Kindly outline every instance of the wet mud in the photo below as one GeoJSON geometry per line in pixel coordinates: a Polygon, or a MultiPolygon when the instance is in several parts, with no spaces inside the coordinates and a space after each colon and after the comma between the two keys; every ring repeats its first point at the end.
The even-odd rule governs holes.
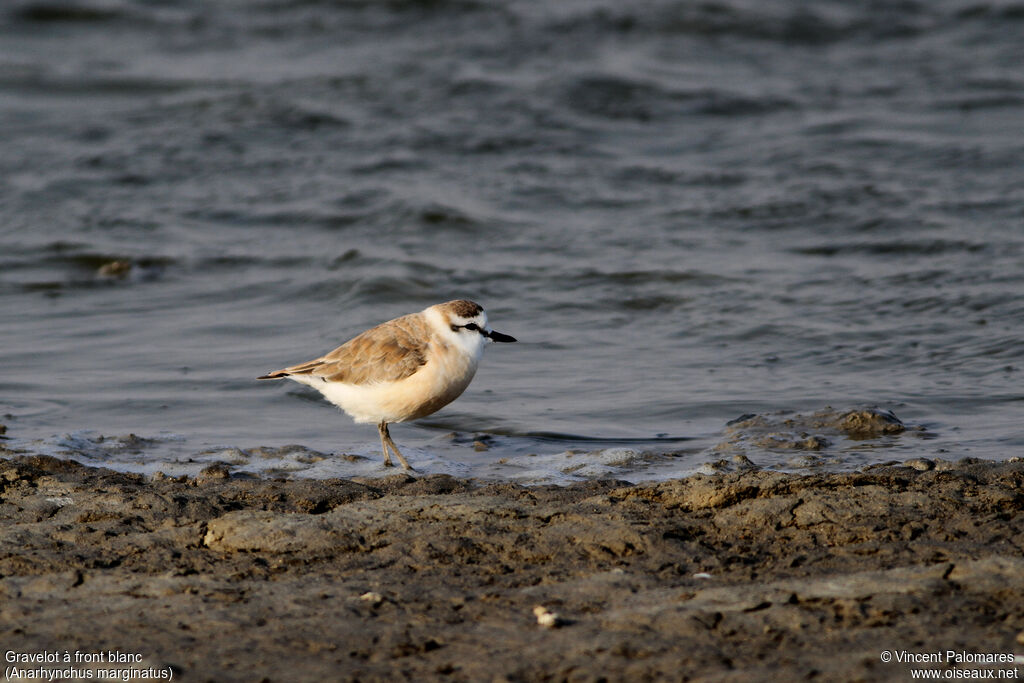
{"type": "MultiPolygon", "coordinates": [[[[1024,462],[922,461],[850,473],[801,475],[753,469],[640,485],[605,480],[555,488],[487,484],[441,476],[348,480],[276,480],[233,477],[228,467],[211,467],[195,478],[147,477],[98,469],[40,455],[0,458],[0,640],[7,652],[130,652],[143,656],[132,666],[170,672],[179,681],[449,680],[462,681],[767,680],[909,680],[911,664],[881,661],[882,652],[1024,653],[1024,462]]],[[[943,662],[932,668],[1002,666],[943,662]]]]}

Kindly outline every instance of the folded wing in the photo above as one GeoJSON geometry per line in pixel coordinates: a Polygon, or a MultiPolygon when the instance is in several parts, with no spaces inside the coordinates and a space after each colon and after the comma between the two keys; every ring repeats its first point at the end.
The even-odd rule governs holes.
{"type": "Polygon", "coordinates": [[[275,379],[296,375],[307,375],[320,378],[328,382],[338,382],[358,385],[397,381],[410,376],[426,363],[428,342],[423,341],[428,336],[421,331],[417,335],[417,329],[425,324],[414,314],[387,322],[364,332],[320,358],[269,373],[257,379],[275,379]]]}

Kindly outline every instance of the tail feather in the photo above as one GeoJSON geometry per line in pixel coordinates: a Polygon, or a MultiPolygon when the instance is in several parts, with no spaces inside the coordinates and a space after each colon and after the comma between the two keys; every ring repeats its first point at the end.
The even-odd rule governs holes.
{"type": "Polygon", "coordinates": [[[272,372],[256,378],[259,379],[278,379],[288,377],[292,375],[298,375],[311,374],[314,370],[322,365],[324,361],[321,359],[311,361],[272,372]]]}
{"type": "Polygon", "coordinates": [[[278,379],[287,377],[290,373],[284,370],[279,370],[255,378],[259,380],[272,379],[278,379]]]}

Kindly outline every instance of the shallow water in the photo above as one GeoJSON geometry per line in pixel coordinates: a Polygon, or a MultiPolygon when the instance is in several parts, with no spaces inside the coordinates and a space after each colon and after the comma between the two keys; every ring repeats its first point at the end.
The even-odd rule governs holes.
{"type": "Polygon", "coordinates": [[[727,422],[741,416],[876,405],[927,431],[869,440],[839,440],[801,460],[792,450],[743,445],[743,455],[762,466],[841,469],[919,457],[1007,458],[1021,450],[1024,259],[1024,79],[1020,72],[1024,6],[1007,2],[852,3],[752,2],[517,2],[119,1],[36,1],[0,8],[0,369],[0,404],[9,444],[124,468],[179,473],[222,459],[248,471],[331,477],[381,472],[375,429],[356,425],[302,386],[253,381],[267,370],[315,357],[374,323],[458,296],[483,302],[495,327],[522,341],[490,348],[474,382],[460,400],[425,420],[392,431],[419,471],[537,482],[604,476],[640,481],[700,471],[721,458],[727,422]]]}

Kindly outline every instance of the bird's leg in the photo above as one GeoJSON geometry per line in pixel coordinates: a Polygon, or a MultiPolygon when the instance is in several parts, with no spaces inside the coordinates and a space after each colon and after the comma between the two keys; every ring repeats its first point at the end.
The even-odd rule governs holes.
{"type": "Polygon", "coordinates": [[[401,453],[392,439],[390,435],[387,423],[382,421],[379,426],[380,433],[385,455],[385,466],[390,466],[391,464],[388,452],[388,447],[393,451],[405,470],[413,470],[401,453]]]}
{"type": "Polygon", "coordinates": [[[387,423],[383,421],[378,424],[378,428],[384,456],[384,466],[389,467],[393,466],[387,444],[387,440],[389,439],[389,435],[385,436],[387,433],[387,423]]]}

